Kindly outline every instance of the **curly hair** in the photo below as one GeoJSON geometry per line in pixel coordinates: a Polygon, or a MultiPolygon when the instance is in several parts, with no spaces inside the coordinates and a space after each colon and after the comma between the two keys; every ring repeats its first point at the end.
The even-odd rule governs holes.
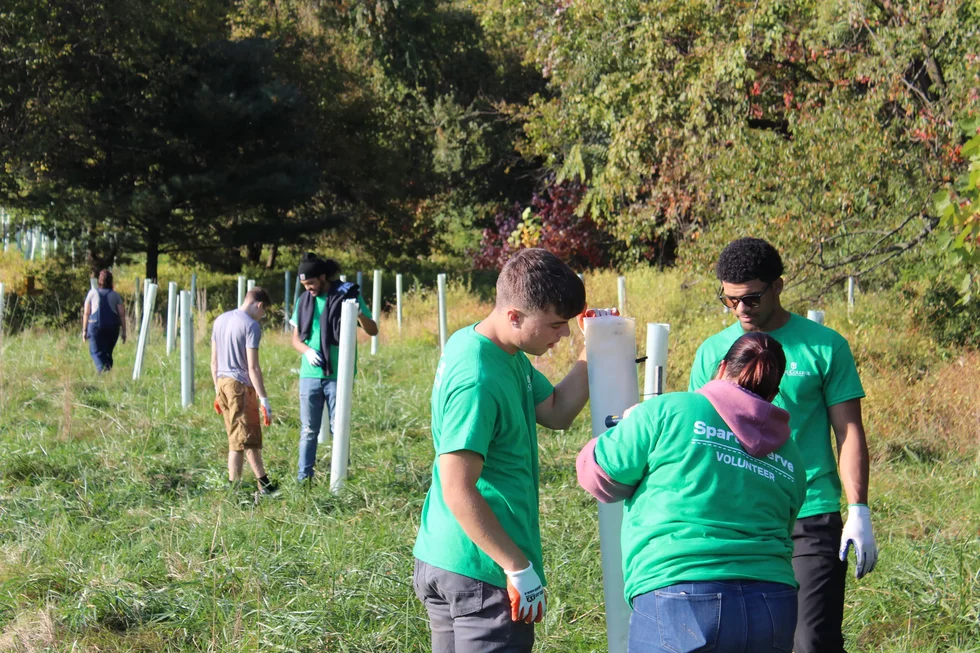
{"type": "Polygon", "coordinates": [[[721,253],[716,266],[716,275],[720,281],[730,283],[745,283],[756,279],[769,283],[783,275],[784,268],[780,255],[774,247],[766,241],[758,238],[745,237],[734,241],[727,245],[721,253]]]}

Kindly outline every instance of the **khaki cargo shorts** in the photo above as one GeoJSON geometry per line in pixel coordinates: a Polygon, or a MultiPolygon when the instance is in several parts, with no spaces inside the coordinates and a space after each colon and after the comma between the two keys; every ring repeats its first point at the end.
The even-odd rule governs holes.
{"type": "Polygon", "coordinates": [[[237,380],[220,376],[217,387],[217,402],[222,411],[228,437],[229,451],[242,451],[246,449],[262,449],[262,436],[260,422],[260,412],[257,394],[254,388],[245,385],[237,380]]]}

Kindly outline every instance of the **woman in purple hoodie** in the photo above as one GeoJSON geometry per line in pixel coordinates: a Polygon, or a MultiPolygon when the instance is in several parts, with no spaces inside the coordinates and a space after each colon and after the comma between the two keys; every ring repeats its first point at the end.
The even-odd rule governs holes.
{"type": "Polygon", "coordinates": [[[586,444],[577,459],[579,484],[602,502],[625,501],[622,537],[626,599],[634,609],[630,622],[629,651],[682,653],[709,650],[719,653],[791,652],[797,615],[797,584],[793,574],[791,530],[805,495],[805,471],[800,452],[789,436],[789,413],[772,405],[787,363],[780,343],[764,333],[752,332],[741,336],[727,353],[714,379],[697,392],[669,393],[635,406],[620,424],[586,444]]]}

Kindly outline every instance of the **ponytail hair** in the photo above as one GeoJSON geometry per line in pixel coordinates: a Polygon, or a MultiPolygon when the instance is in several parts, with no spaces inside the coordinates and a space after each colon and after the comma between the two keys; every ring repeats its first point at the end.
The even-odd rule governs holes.
{"type": "Polygon", "coordinates": [[[735,382],[740,386],[771,402],[778,392],[780,382],[786,367],[786,359],[782,346],[773,338],[767,334],[759,332],[749,332],[737,339],[723,359],[726,366],[724,378],[735,382]]]}

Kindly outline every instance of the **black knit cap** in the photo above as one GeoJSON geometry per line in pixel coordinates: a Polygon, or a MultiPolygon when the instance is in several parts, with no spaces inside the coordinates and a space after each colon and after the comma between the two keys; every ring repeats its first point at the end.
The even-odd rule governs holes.
{"type": "Polygon", "coordinates": [[[309,252],[303,256],[299,265],[298,272],[300,281],[305,281],[325,275],[325,264],[316,254],[309,252]]]}

